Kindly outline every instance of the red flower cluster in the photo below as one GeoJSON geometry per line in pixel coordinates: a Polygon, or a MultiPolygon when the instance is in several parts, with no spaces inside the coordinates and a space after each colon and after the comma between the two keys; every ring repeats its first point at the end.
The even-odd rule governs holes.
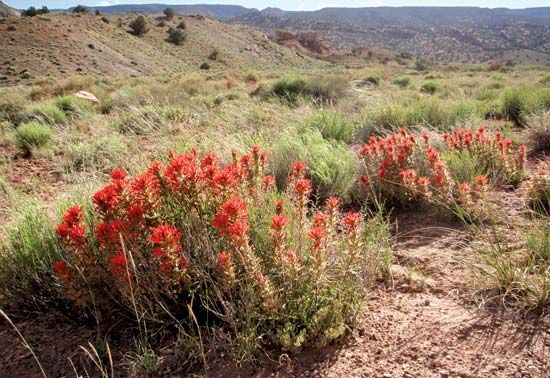
{"type": "Polygon", "coordinates": [[[405,129],[401,129],[399,134],[392,134],[382,139],[375,136],[370,137],[368,143],[359,148],[358,153],[363,159],[367,174],[360,177],[360,181],[372,191],[378,192],[380,196],[382,192],[391,197],[399,197],[420,194],[426,196],[431,196],[434,189],[439,193],[447,193],[451,183],[448,177],[447,167],[442,160],[438,151],[433,147],[429,145],[429,134],[423,133],[421,142],[412,134],[405,129]],[[424,169],[423,175],[419,174],[417,162],[427,161],[427,165],[424,169]]]}
{"type": "Polygon", "coordinates": [[[63,222],[57,227],[56,232],[61,241],[67,245],[75,249],[83,249],[86,245],[86,230],[83,224],[84,218],[81,206],[73,206],[68,209],[63,218],[63,222]]]}
{"type": "Polygon", "coordinates": [[[183,254],[183,249],[181,243],[182,233],[174,227],[165,223],[151,229],[152,233],[148,240],[153,244],[153,256],[159,258],[161,262],[160,269],[164,274],[178,273],[181,277],[186,270],[188,263],[183,254]]]}
{"type": "Polygon", "coordinates": [[[248,215],[246,202],[239,197],[233,197],[222,205],[214,217],[212,224],[218,231],[221,235],[226,237],[238,244],[242,244],[246,239],[246,234],[248,230],[248,215]]]}

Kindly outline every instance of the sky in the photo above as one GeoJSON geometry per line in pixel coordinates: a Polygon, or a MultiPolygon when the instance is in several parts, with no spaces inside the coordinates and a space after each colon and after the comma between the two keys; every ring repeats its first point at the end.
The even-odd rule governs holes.
{"type": "Polygon", "coordinates": [[[302,1],[290,0],[274,1],[252,0],[216,0],[212,1],[206,0],[197,0],[193,1],[175,0],[1,0],[5,3],[15,8],[22,9],[26,8],[32,5],[37,6],[45,5],[52,9],[57,8],[67,8],[75,5],[81,3],[89,6],[123,4],[151,3],[164,4],[205,4],[209,3],[218,4],[234,4],[252,8],[262,9],[268,7],[277,7],[286,10],[312,10],[327,7],[358,7],[381,6],[475,6],[493,8],[498,8],[502,7],[511,8],[523,8],[549,6],[548,0],[447,0],[382,0],[360,1],[349,0],[339,1],[329,1],[331,0],[320,1],[306,0],[302,1]]]}

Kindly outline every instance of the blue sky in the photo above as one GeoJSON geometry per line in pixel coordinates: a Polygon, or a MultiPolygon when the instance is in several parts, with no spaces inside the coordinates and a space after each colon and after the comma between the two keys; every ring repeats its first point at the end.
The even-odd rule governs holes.
{"type": "Polygon", "coordinates": [[[262,9],[266,7],[278,7],[287,10],[306,10],[319,9],[325,7],[358,7],[381,6],[474,6],[494,8],[498,7],[519,8],[549,6],[548,0],[473,0],[416,0],[412,1],[402,0],[382,0],[360,1],[349,0],[345,1],[315,1],[309,0],[305,1],[287,0],[272,2],[274,1],[252,0],[229,0],[231,1],[217,0],[212,1],[206,0],[187,1],[167,0],[3,0],[4,3],[16,8],[26,8],[31,5],[38,6],[46,5],[50,8],[66,8],[81,3],[87,5],[102,5],[144,3],[179,4],[204,4],[208,3],[221,4],[236,4],[248,7],[262,9]]]}

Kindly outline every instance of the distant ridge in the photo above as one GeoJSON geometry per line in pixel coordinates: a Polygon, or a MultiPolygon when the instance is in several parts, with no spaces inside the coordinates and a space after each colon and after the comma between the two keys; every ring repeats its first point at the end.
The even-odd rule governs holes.
{"type": "Polygon", "coordinates": [[[0,17],[19,16],[20,14],[20,12],[13,8],[5,4],[1,1],[0,2],[0,17]]]}
{"type": "MultiPolygon", "coordinates": [[[[243,15],[256,9],[252,9],[237,5],[196,4],[185,5],[161,4],[116,4],[118,5],[104,6],[94,6],[88,7],[93,11],[97,10],[104,14],[126,13],[161,14],[165,8],[170,7],[177,13],[184,15],[200,15],[223,20],[243,15]]],[[[69,8],[71,11],[73,8],[69,8]]]]}

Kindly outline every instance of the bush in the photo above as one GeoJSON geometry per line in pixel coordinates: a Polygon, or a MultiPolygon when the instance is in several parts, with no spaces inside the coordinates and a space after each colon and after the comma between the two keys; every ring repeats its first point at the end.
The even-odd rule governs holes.
{"type": "Polygon", "coordinates": [[[85,13],[89,13],[89,9],[86,6],[82,5],[78,5],[74,8],[73,9],[73,13],[81,13],[79,14],[85,13]]]}
{"type": "Polygon", "coordinates": [[[14,93],[7,95],[2,95],[0,98],[0,122],[7,121],[14,125],[18,125],[25,120],[25,113],[27,102],[24,97],[14,93]]]}
{"type": "Polygon", "coordinates": [[[398,86],[403,89],[406,89],[410,84],[410,78],[408,77],[397,77],[393,82],[393,84],[398,86]]]}
{"type": "Polygon", "coordinates": [[[187,29],[186,25],[184,21],[181,21],[177,26],[178,29],[186,30],[187,29]]]}
{"type": "Polygon", "coordinates": [[[369,76],[363,80],[363,83],[368,84],[374,85],[375,86],[379,86],[382,81],[382,77],[378,75],[372,75],[370,76],[369,76]]]}
{"type": "Polygon", "coordinates": [[[435,94],[435,93],[440,87],[440,85],[436,82],[435,82],[432,81],[424,83],[421,87],[421,91],[427,93],[431,95],[435,94]]]}
{"type": "Polygon", "coordinates": [[[64,168],[70,173],[77,171],[93,172],[98,171],[107,173],[121,164],[125,156],[127,149],[122,138],[115,135],[94,140],[78,142],[71,142],[63,147],[64,163],[64,168]]]}
{"type": "Polygon", "coordinates": [[[415,70],[420,71],[426,71],[430,69],[430,64],[429,66],[428,62],[423,59],[417,59],[415,62],[415,70]]]}
{"type": "Polygon", "coordinates": [[[137,36],[141,36],[145,34],[149,31],[145,17],[141,15],[137,16],[132,22],[130,22],[129,26],[132,30],[132,34],[136,35],[137,36]]]}
{"type": "Polygon", "coordinates": [[[288,178],[294,161],[304,161],[310,169],[309,174],[311,178],[315,195],[319,198],[323,199],[333,196],[349,197],[350,192],[356,180],[357,162],[353,153],[347,145],[337,141],[324,139],[319,130],[306,130],[298,134],[290,133],[282,136],[273,148],[272,164],[271,168],[278,188],[282,189],[288,187],[288,178]]]}
{"type": "Polygon", "coordinates": [[[407,113],[406,125],[423,125],[430,128],[442,130],[448,130],[457,122],[457,115],[455,110],[452,105],[449,104],[435,98],[425,98],[413,104],[412,108],[407,113]]]}
{"type": "Polygon", "coordinates": [[[210,64],[206,62],[203,62],[200,66],[199,68],[202,70],[209,70],[210,68],[210,64]]]}
{"type": "Polygon", "coordinates": [[[164,9],[163,13],[165,16],[167,20],[172,20],[174,17],[176,13],[175,12],[172,8],[168,7],[164,9]]]}
{"type": "Polygon", "coordinates": [[[325,139],[330,139],[346,143],[350,143],[352,139],[354,131],[352,124],[341,116],[340,114],[334,111],[321,111],[309,119],[308,125],[320,131],[322,135],[325,139]]]}
{"type": "Polygon", "coordinates": [[[171,27],[170,27],[168,31],[169,37],[168,36],[168,41],[176,45],[182,45],[185,41],[187,37],[187,35],[185,31],[171,27]]]}
{"type": "Polygon", "coordinates": [[[263,176],[267,156],[255,147],[249,155],[235,156],[233,164],[220,166],[214,154],[200,156],[194,151],[171,157],[166,166],[156,161],[142,174],[130,179],[123,169],[113,170],[111,182],[93,196],[94,210],[85,212],[80,206],[70,206],[56,230],[58,238],[63,247],[64,257],[53,264],[53,269],[69,300],[92,314],[103,314],[97,321],[117,316],[112,323],[120,327],[132,319],[143,319],[149,331],[163,323],[184,330],[215,326],[216,333],[208,331],[200,334],[211,347],[231,353],[241,361],[249,361],[257,354],[262,344],[293,351],[309,345],[322,346],[341,336],[353,325],[356,314],[360,310],[366,283],[373,279],[373,258],[379,254],[387,237],[382,230],[381,237],[372,235],[366,231],[384,229],[365,225],[359,213],[341,214],[338,198],[331,199],[308,216],[311,183],[303,176],[308,172],[303,164],[295,164],[287,192],[274,193],[271,176],[263,176]],[[224,335],[224,344],[217,338],[209,340],[209,334],[224,335]]]}
{"type": "Polygon", "coordinates": [[[50,141],[51,137],[51,130],[49,126],[36,122],[32,122],[19,125],[15,132],[16,143],[18,147],[22,149],[25,153],[30,154],[32,149],[41,147],[46,145],[50,141]]]}
{"type": "Polygon", "coordinates": [[[53,100],[53,103],[64,113],[66,117],[71,118],[80,118],[92,109],[92,105],[90,101],[73,96],[62,96],[64,97],[59,97],[53,100]]]}
{"type": "Polygon", "coordinates": [[[50,13],[50,12],[47,6],[43,6],[42,8],[38,9],[36,9],[33,5],[26,10],[21,11],[21,16],[26,17],[33,17],[39,15],[46,14],[50,13]]]}
{"type": "Polygon", "coordinates": [[[66,116],[64,112],[60,109],[52,102],[47,102],[43,103],[39,103],[31,106],[26,112],[25,117],[30,120],[34,120],[41,123],[45,123],[50,125],[63,124],[66,120],[66,116]]]}

